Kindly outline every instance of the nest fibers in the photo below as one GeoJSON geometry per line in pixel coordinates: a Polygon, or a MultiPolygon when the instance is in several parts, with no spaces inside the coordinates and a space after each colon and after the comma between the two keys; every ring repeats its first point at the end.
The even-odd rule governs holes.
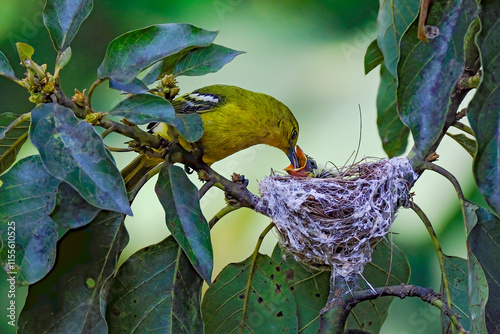
{"type": "Polygon", "coordinates": [[[373,248],[381,238],[385,236],[394,220],[397,209],[402,206],[409,207],[411,202],[409,190],[418,177],[406,159],[394,158],[360,163],[339,169],[338,176],[331,178],[302,178],[278,176],[268,176],[259,182],[259,190],[262,196],[259,208],[271,217],[279,232],[279,243],[298,261],[317,268],[329,267],[339,274],[346,278],[362,273],[364,265],[370,261],[373,248]]]}

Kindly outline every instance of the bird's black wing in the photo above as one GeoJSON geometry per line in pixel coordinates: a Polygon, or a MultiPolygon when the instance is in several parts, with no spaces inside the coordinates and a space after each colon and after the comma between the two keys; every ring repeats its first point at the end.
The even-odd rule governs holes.
{"type": "MultiPolygon", "coordinates": [[[[185,95],[178,98],[172,102],[175,112],[179,114],[185,114],[205,112],[211,109],[224,103],[225,98],[223,96],[216,94],[205,93],[198,91],[193,92],[185,95]]],[[[149,133],[154,133],[154,129],[158,124],[158,122],[150,122],[147,127],[149,133]]]]}
{"type": "Polygon", "coordinates": [[[172,104],[174,108],[176,113],[182,114],[186,114],[206,111],[220,105],[224,102],[224,98],[220,95],[207,93],[203,93],[199,91],[195,91],[185,95],[175,100],[174,100],[172,104]]]}

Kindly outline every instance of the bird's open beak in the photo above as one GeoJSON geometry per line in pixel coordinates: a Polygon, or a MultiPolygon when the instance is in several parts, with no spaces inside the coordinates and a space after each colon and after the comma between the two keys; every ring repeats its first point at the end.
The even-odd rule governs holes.
{"type": "Polygon", "coordinates": [[[297,145],[296,147],[296,151],[295,156],[297,160],[297,164],[295,166],[293,163],[284,170],[290,175],[293,176],[303,177],[307,177],[309,172],[310,172],[308,166],[307,162],[308,160],[306,156],[300,147],[297,145]]]}
{"type": "Polygon", "coordinates": [[[300,167],[299,162],[297,155],[295,151],[295,146],[294,148],[291,144],[288,151],[288,157],[291,163],[292,168],[298,168],[300,167]]]}

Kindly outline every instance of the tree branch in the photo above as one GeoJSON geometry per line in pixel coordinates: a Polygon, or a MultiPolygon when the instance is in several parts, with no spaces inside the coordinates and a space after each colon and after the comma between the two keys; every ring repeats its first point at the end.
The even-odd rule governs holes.
{"type": "Polygon", "coordinates": [[[227,179],[215,171],[202,161],[201,156],[195,156],[192,152],[186,151],[179,143],[172,143],[169,147],[167,157],[170,163],[182,163],[188,167],[193,169],[198,172],[201,171],[205,172],[209,183],[220,188],[233,197],[236,202],[238,202],[241,207],[247,207],[255,211],[267,216],[266,213],[259,209],[257,205],[259,201],[259,197],[255,195],[247,189],[245,185],[233,182],[227,179]]]}
{"type": "Polygon", "coordinates": [[[461,202],[465,201],[465,198],[463,192],[459,183],[457,179],[448,171],[442,167],[439,166],[433,163],[427,162],[426,162],[422,164],[422,168],[425,169],[431,170],[439,174],[440,174],[449,180],[453,185],[461,202]]]}
{"type": "Polygon", "coordinates": [[[428,288],[412,285],[401,284],[396,286],[389,286],[376,288],[375,292],[370,289],[359,291],[353,291],[350,300],[346,300],[346,310],[349,311],[358,303],[366,300],[370,300],[385,296],[395,296],[402,299],[406,297],[418,297],[422,300],[440,309],[460,331],[460,333],[467,333],[459,321],[460,316],[453,311],[446,303],[441,300],[441,295],[433,290],[432,288],[428,288]]]}
{"type": "Polygon", "coordinates": [[[474,41],[475,35],[480,29],[478,22],[474,22],[474,28],[466,35],[465,52],[465,68],[463,73],[455,85],[454,89],[450,95],[450,104],[447,112],[443,129],[433,145],[421,155],[419,153],[415,144],[408,155],[408,158],[415,172],[422,173],[425,168],[422,167],[426,157],[435,152],[449,128],[451,126],[457,121],[457,112],[460,105],[464,98],[477,82],[480,65],[478,48],[474,41]]]}
{"type": "Polygon", "coordinates": [[[240,206],[236,206],[228,204],[227,206],[223,208],[209,221],[209,225],[210,229],[214,227],[217,222],[223,217],[229,213],[238,209],[242,207],[240,206]]]}
{"type": "Polygon", "coordinates": [[[440,309],[458,329],[460,333],[467,333],[459,321],[460,316],[453,311],[446,303],[442,301],[440,294],[436,292],[431,288],[426,288],[419,286],[402,284],[395,286],[389,286],[363,290],[359,291],[351,291],[348,287],[346,282],[341,276],[335,276],[335,289],[331,290],[328,303],[321,312],[320,325],[319,333],[343,333],[349,313],[357,304],[364,301],[371,300],[386,296],[394,296],[403,299],[406,297],[417,297],[426,302],[440,309]]]}

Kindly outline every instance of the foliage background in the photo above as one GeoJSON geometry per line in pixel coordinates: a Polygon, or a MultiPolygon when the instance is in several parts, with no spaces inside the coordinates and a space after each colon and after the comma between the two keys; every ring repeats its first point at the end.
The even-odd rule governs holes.
{"type": "MultiPolygon", "coordinates": [[[[375,22],[379,3],[375,0],[322,0],[311,2],[297,0],[261,1],[225,0],[182,1],[154,0],[146,2],[135,0],[121,1],[101,0],[95,2],[93,11],[72,43],[73,58],[61,75],[62,87],[68,96],[74,88],[88,88],[96,78],[96,71],[103,57],[108,43],[117,36],[130,30],[153,24],[173,22],[188,22],[209,30],[220,30],[216,43],[247,52],[217,73],[199,77],[180,79],[181,94],[214,83],[232,84],[273,95],[291,108],[300,124],[299,145],[321,164],[330,161],[342,166],[356,149],[359,137],[359,105],[362,111],[362,141],[358,156],[385,156],[377,131],[375,103],[379,77],[376,69],[365,77],[363,66],[364,51],[377,34],[375,22]]],[[[49,68],[54,66],[55,53],[42,20],[43,0],[24,0],[20,2],[0,0],[0,47],[20,76],[15,42],[21,41],[34,46],[36,51],[34,58],[40,64],[48,62],[49,68]]],[[[415,187],[415,200],[431,218],[446,254],[465,257],[465,239],[459,206],[452,186],[442,177],[426,171],[415,187]]],[[[249,256],[261,231],[269,222],[268,218],[243,209],[224,217],[212,231],[215,257],[214,275],[229,263],[242,261],[249,256]]],[[[424,226],[411,211],[401,211],[393,227],[393,239],[407,255],[412,267],[411,283],[439,288],[439,271],[433,248],[424,226]]],[[[162,208],[153,191],[154,179],[143,190],[133,205],[134,216],[125,221],[132,238],[122,257],[129,256],[138,249],[161,240],[167,235],[162,208]]],[[[257,181],[269,174],[270,168],[280,170],[289,165],[285,155],[271,147],[257,146],[238,153],[214,165],[214,169],[228,177],[233,171],[244,174],[250,181],[250,190],[257,193],[257,181]]],[[[411,333],[438,332],[440,327],[439,311],[415,299],[394,300],[390,315],[381,333],[411,333]]],[[[445,138],[440,147],[440,164],[457,177],[469,198],[480,204],[471,175],[471,157],[451,139],[445,138]]],[[[33,108],[24,89],[0,76],[0,112],[25,113],[33,108]]],[[[108,110],[122,98],[114,91],[100,87],[93,96],[93,106],[99,110],[108,110]]],[[[221,191],[213,189],[202,199],[202,207],[208,220],[224,205],[221,191]]],[[[0,309],[5,310],[8,301],[5,271],[0,271],[0,309]]],[[[16,306],[19,313],[26,293],[26,288],[18,288],[16,306]]],[[[133,159],[133,155],[119,154],[116,158],[120,168],[133,159]]],[[[277,239],[271,234],[265,239],[264,248],[269,254],[277,239]]],[[[6,321],[0,321],[0,333],[15,333],[6,321]]],[[[115,146],[121,146],[125,137],[115,136],[115,146]]],[[[34,149],[27,147],[21,156],[34,154],[34,149]]]]}

